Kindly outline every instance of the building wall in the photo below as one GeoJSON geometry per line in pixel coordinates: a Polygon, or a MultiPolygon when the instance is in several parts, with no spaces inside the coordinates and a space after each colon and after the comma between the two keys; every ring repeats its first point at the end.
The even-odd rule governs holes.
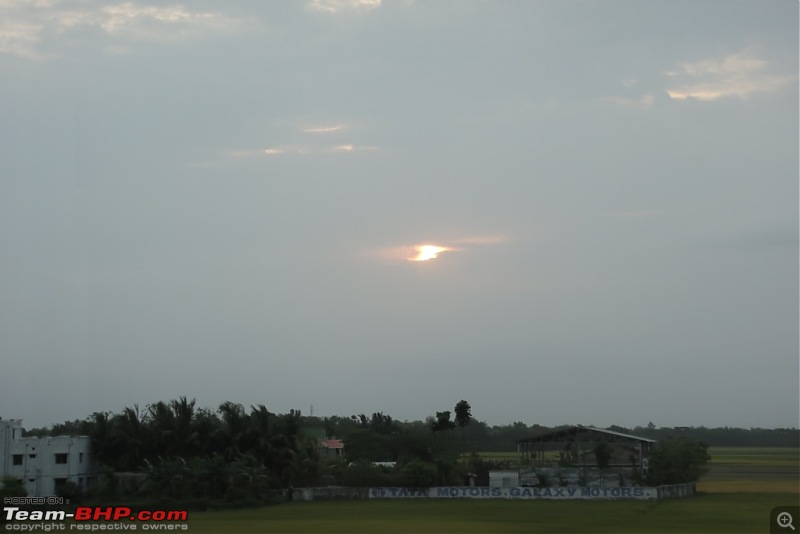
{"type": "Polygon", "coordinates": [[[83,491],[89,489],[95,481],[96,476],[91,456],[91,442],[88,436],[27,437],[23,438],[21,420],[0,420],[0,477],[10,476],[21,481],[30,496],[54,496],[58,485],[68,481],[75,483],[83,491]]]}
{"type": "Polygon", "coordinates": [[[515,487],[519,486],[519,471],[501,470],[489,471],[489,487],[515,487]]]}
{"type": "Polygon", "coordinates": [[[0,477],[7,475],[11,460],[10,452],[12,442],[16,439],[21,438],[22,434],[21,420],[5,420],[0,417],[0,477]]]}

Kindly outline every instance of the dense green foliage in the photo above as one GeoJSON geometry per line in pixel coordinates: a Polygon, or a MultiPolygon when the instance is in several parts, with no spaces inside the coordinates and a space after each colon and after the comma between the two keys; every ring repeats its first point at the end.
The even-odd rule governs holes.
{"type": "Polygon", "coordinates": [[[697,481],[706,471],[706,465],[711,458],[708,452],[708,445],[702,442],[689,441],[683,438],[669,438],[656,444],[649,454],[649,467],[647,473],[647,483],[654,486],[669,484],[678,484],[697,481]]]}
{"type": "MultiPolygon", "coordinates": [[[[282,415],[270,413],[264,405],[246,407],[232,402],[224,402],[215,410],[196,408],[195,401],[183,397],[169,402],[160,401],[143,409],[126,407],[121,413],[95,413],[87,419],[30,431],[26,435],[88,435],[92,439],[94,455],[104,474],[94,492],[107,496],[134,491],[140,496],[160,499],[231,500],[256,498],[293,488],[320,485],[377,486],[394,485],[421,487],[464,483],[466,473],[488,476],[489,469],[508,468],[513,459],[487,459],[481,452],[516,451],[516,441],[560,429],[521,423],[491,427],[472,418],[470,404],[461,399],[452,411],[438,411],[424,421],[400,422],[380,412],[342,417],[306,417],[294,410],[282,415]],[[345,442],[346,457],[326,456],[319,443],[323,438],[338,438],[345,442]],[[120,484],[119,472],[138,472],[138,484],[120,484]],[[396,462],[393,469],[373,462],[396,462]]],[[[708,458],[707,449],[696,436],[708,437],[704,441],[715,445],[748,442],[778,446],[798,446],[798,429],[757,429],[657,428],[652,424],[635,428],[609,427],[614,431],[650,437],[661,441],[651,454],[648,483],[663,484],[697,480],[708,458]]],[[[601,442],[594,452],[599,467],[608,465],[610,451],[601,442]]]]}
{"type": "Polygon", "coordinates": [[[0,482],[0,501],[6,497],[23,497],[27,496],[27,492],[21,481],[14,477],[10,476],[5,476],[0,482]]]}
{"type": "Polygon", "coordinates": [[[138,472],[146,474],[147,482],[135,488],[147,497],[207,499],[233,498],[244,493],[251,497],[261,495],[268,490],[280,489],[315,482],[319,477],[321,464],[316,441],[301,434],[303,419],[299,410],[281,415],[270,413],[264,405],[252,406],[248,413],[242,405],[230,402],[222,403],[216,412],[195,408],[195,402],[183,397],[168,403],[158,402],[141,411],[138,407],[126,408],[119,414],[95,413],[86,420],[53,428],[51,432],[87,435],[91,438],[94,458],[102,466],[104,475],[95,490],[107,495],[116,494],[119,488],[117,472],[138,472]]]}
{"type": "MultiPolygon", "coordinates": [[[[800,428],[757,428],[717,427],[657,427],[651,423],[647,426],[625,427],[613,425],[606,429],[662,441],[671,437],[681,437],[691,440],[702,441],[714,447],[800,447],[800,428]]],[[[496,451],[516,451],[516,441],[560,429],[567,425],[552,427],[535,424],[528,425],[522,422],[491,426],[482,421],[471,419],[470,424],[464,428],[465,439],[470,443],[471,450],[479,452],[496,451]]],[[[365,415],[348,417],[334,416],[324,418],[302,416],[303,427],[319,427],[324,429],[325,435],[343,438],[358,428],[385,435],[397,432],[413,432],[425,427],[425,422],[420,421],[400,422],[378,412],[368,419],[365,415]]],[[[88,430],[97,414],[87,420],[69,421],[49,427],[26,430],[26,436],[71,435],[90,435],[88,430]]],[[[194,415],[200,419],[208,418],[205,425],[206,430],[215,425],[214,412],[197,408],[194,415]]],[[[123,413],[129,412],[132,408],[126,408],[123,413]]],[[[107,413],[99,415],[111,416],[107,413]]]]}
{"type": "Polygon", "coordinates": [[[598,442],[594,449],[594,453],[597,463],[598,468],[602,470],[609,468],[609,463],[612,453],[611,448],[607,442],[598,442]]]}

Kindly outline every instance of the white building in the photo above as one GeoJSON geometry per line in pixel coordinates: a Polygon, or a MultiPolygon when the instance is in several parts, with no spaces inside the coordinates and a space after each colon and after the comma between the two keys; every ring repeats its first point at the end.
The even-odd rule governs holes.
{"type": "Polygon", "coordinates": [[[520,485],[519,480],[519,472],[510,470],[489,470],[489,487],[516,487],[520,485]]]}
{"type": "Polygon", "coordinates": [[[0,478],[10,476],[22,482],[29,496],[55,496],[60,485],[68,481],[75,483],[82,491],[86,491],[94,482],[96,475],[91,457],[91,442],[88,436],[24,437],[21,420],[13,420],[0,419],[0,478]]]}

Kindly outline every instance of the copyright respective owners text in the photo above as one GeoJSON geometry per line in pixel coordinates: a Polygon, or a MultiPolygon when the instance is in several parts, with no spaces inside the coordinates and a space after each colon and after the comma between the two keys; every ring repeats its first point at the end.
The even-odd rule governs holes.
{"type": "Polygon", "coordinates": [[[770,526],[769,531],[771,534],[776,533],[781,533],[785,534],[792,533],[798,533],[798,520],[800,517],[800,506],[777,506],[771,510],[770,517],[770,526]]]}
{"type": "Polygon", "coordinates": [[[125,506],[71,506],[68,500],[57,497],[8,497],[4,499],[0,523],[4,532],[44,532],[77,531],[103,532],[110,531],[162,531],[177,532],[189,530],[188,520],[190,515],[186,509],[142,509],[125,506]]]}

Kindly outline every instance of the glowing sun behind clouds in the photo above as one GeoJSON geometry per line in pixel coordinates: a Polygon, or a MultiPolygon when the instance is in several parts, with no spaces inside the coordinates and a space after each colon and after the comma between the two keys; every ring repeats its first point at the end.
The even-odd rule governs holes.
{"type": "Polygon", "coordinates": [[[418,245],[413,248],[417,251],[417,255],[412,257],[406,258],[411,261],[426,261],[437,258],[440,253],[454,250],[455,249],[434,245],[418,245]]]}
{"type": "Polygon", "coordinates": [[[462,252],[485,246],[501,244],[508,242],[509,238],[501,235],[489,236],[484,235],[459,238],[444,241],[448,244],[436,244],[430,241],[422,241],[421,243],[387,247],[369,250],[368,254],[385,260],[394,262],[398,261],[427,262],[438,258],[440,254],[447,252],[462,252]]]}

